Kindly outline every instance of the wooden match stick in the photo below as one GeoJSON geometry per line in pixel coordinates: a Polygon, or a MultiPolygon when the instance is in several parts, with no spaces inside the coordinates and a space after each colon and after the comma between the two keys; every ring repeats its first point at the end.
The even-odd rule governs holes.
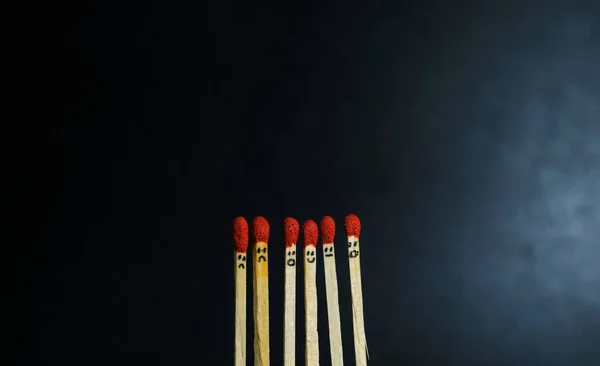
{"type": "Polygon", "coordinates": [[[234,366],[246,366],[246,308],[247,262],[248,232],[248,223],[243,217],[239,217],[234,220],[234,242],[235,248],[234,252],[235,276],[235,333],[234,356],[234,366]]]}
{"type": "Polygon", "coordinates": [[[319,366],[319,361],[318,321],[317,315],[318,309],[316,279],[316,245],[318,238],[318,228],[316,223],[312,220],[307,220],[303,226],[304,246],[304,275],[305,297],[305,326],[306,330],[305,347],[305,366],[319,366]]]}
{"type": "Polygon", "coordinates": [[[331,355],[331,366],[343,366],[343,354],[340,319],[338,289],[334,251],[335,221],[329,216],[325,216],[320,223],[320,228],[323,246],[325,277],[326,292],[328,316],[330,349],[331,355]]]}
{"type": "Polygon", "coordinates": [[[268,243],[270,231],[270,227],[267,221],[264,217],[259,216],[254,219],[253,224],[253,232],[255,241],[253,251],[254,319],[254,366],[269,366],[270,362],[269,335],[269,300],[268,277],[268,243]]]}
{"type": "Polygon", "coordinates": [[[364,324],[363,300],[361,279],[360,262],[360,250],[359,239],[361,226],[359,218],[355,214],[351,214],[345,217],[345,229],[348,239],[348,246],[350,275],[353,317],[353,324],[356,366],[363,366],[367,365],[367,360],[368,352],[364,324]]]}
{"type": "Polygon", "coordinates": [[[293,218],[289,217],[284,220],[284,235],[286,251],[285,262],[285,280],[284,303],[284,366],[295,366],[295,332],[296,326],[295,322],[296,294],[296,248],[299,231],[299,222],[293,218]]]}

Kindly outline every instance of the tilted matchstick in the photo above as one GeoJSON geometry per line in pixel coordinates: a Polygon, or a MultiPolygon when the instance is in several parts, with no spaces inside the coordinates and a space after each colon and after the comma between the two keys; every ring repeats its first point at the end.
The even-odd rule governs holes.
{"type": "Polygon", "coordinates": [[[235,332],[234,355],[234,366],[246,366],[246,297],[247,275],[247,258],[248,236],[248,223],[243,217],[239,217],[234,220],[233,229],[235,250],[234,248],[235,280],[235,332]]]}
{"type": "Polygon", "coordinates": [[[268,243],[270,232],[270,227],[267,221],[264,217],[259,216],[254,219],[253,224],[253,232],[255,241],[253,251],[254,314],[254,366],[269,366],[270,362],[269,335],[269,300],[268,277],[268,243]]]}
{"type": "Polygon", "coordinates": [[[343,352],[341,334],[338,289],[335,258],[334,251],[335,223],[333,219],[329,216],[325,216],[320,223],[320,228],[323,246],[326,292],[329,330],[329,337],[331,357],[331,366],[343,366],[343,352]]]}
{"type": "Polygon", "coordinates": [[[367,359],[368,353],[364,325],[364,318],[361,277],[360,264],[360,249],[359,240],[361,227],[359,218],[355,214],[351,214],[345,217],[345,229],[348,239],[348,247],[350,274],[351,289],[353,316],[353,322],[354,338],[356,366],[363,366],[367,365],[367,359]]]}
{"type": "Polygon", "coordinates": [[[306,330],[305,347],[305,366],[319,366],[319,361],[318,320],[317,315],[318,308],[317,301],[316,272],[316,246],[318,238],[318,228],[316,223],[312,220],[308,220],[303,224],[304,248],[304,276],[305,298],[305,326],[306,330]]]}
{"type": "Polygon", "coordinates": [[[299,222],[293,218],[289,217],[284,220],[285,256],[285,275],[284,306],[284,366],[295,366],[295,331],[296,327],[295,323],[296,303],[296,250],[299,231],[299,222]]]}

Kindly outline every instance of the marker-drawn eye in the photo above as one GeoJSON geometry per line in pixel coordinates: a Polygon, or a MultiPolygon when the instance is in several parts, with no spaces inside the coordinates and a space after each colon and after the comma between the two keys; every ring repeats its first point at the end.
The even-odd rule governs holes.
{"type": "Polygon", "coordinates": [[[237,259],[240,260],[242,256],[241,254],[238,254],[237,259]]]}
{"type": "Polygon", "coordinates": [[[351,247],[352,246],[352,242],[348,242],[348,247],[351,247]]]}
{"type": "Polygon", "coordinates": [[[242,258],[242,261],[246,261],[246,257],[245,254],[242,258]]]}
{"type": "Polygon", "coordinates": [[[355,246],[357,246],[357,241],[354,241],[353,246],[357,247],[355,246]]]}
{"type": "Polygon", "coordinates": [[[295,255],[297,253],[294,251],[292,251],[292,255],[295,255]]]}
{"type": "Polygon", "coordinates": [[[261,248],[263,249],[259,248],[257,249],[257,253],[261,253],[262,250],[262,253],[266,253],[267,252],[267,248],[265,247],[266,248],[261,248]]]}

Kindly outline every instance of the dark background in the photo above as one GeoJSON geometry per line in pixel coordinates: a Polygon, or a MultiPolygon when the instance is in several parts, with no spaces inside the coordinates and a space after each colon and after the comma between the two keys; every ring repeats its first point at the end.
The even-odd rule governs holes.
{"type": "MultiPolygon", "coordinates": [[[[362,265],[367,334],[372,365],[470,365],[589,366],[600,364],[600,9],[593,1],[390,1],[351,3],[292,1],[263,2],[83,1],[19,6],[17,20],[16,116],[8,143],[6,174],[12,199],[10,232],[17,234],[16,305],[4,338],[19,364],[78,365],[232,365],[233,341],[233,286],[231,224],[234,217],[264,215],[271,223],[271,364],[282,364],[283,217],[292,215],[301,221],[330,214],[338,221],[340,244],[343,217],[352,211],[362,218],[362,265]]],[[[346,364],[354,364],[347,259],[339,249],[337,258],[346,364]]],[[[322,365],[329,365],[326,316],[320,318],[322,365]]],[[[303,326],[298,327],[298,365],[303,363],[303,326]]],[[[320,297],[324,301],[324,284],[320,268],[320,297]]],[[[298,323],[302,325],[302,304],[298,305],[298,323]]],[[[298,300],[302,299],[300,271],[298,300]]]]}

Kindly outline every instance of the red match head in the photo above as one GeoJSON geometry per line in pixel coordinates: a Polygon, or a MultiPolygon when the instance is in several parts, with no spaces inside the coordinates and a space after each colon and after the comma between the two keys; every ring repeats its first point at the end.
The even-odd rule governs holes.
{"type": "Polygon", "coordinates": [[[318,239],[318,227],[315,221],[311,220],[307,220],[303,225],[303,229],[304,243],[305,247],[311,245],[316,247],[316,246],[318,239]]]}
{"type": "Polygon", "coordinates": [[[299,224],[297,220],[291,217],[287,217],[284,221],[284,238],[286,247],[290,247],[296,244],[298,239],[299,231],[299,224]]]}
{"type": "Polygon", "coordinates": [[[330,244],[334,242],[335,230],[335,223],[332,217],[328,216],[324,216],[326,217],[323,217],[320,223],[320,228],[322,240],[323,245],[324,244],[330,244]]]}
{"type": "Polygon", "coordinates": [[[358,238],[360,235],[361,226],[359,218],[355,215],[354,214],[350,214],[346,216],[345,221],[345,229],[347,236],[354,236],[358,238]]]}
{"type": "Polygon", "coordinates": [[[234,221],[233,225],[233,229],[234,233],[233,238],[236,252],[240,252],[243,253],[247,252],[248,242],[248,224],[245,218],[241,217],[237,217],[234,221]]]}
{"type": "Polygon", "coordinates": [[[263,242],[268,243],[270,232],[270,227],[268,222],[263,216],[257,216],[253,221],[253,233],[255,242],[263,242]]]}

